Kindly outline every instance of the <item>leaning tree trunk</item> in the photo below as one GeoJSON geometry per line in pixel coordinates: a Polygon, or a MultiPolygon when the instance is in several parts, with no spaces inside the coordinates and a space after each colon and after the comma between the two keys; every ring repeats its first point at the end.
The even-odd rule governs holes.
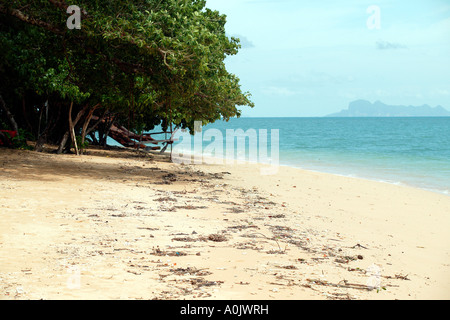
{"type": "Polygon", "coordinates": [[[18,132],[17,133],[18,135],[19,131],[18,126],[14,118],[14,117],[9,110],[3,98],[0,93],[0,103],[2,107],[5,112],[8,119],[14,131],[18,132]]]}
{"type": "Polygon", "coordinates": [[[107,119],[105,119],[103,128],[101,129],[103,130],[99,130],[99,145],[105,147],[106,147],[107,143],[107,139],[114,122],[115,116],[113,116],[115,115],[111,116],[107,119]]]}
{"type": "MultiPolygon", "coordinates": [[[[87,129],[88,126],[90,122],[94,112],[97,108],[100,105],[98,104],[97,104],[90,110],[88,115],[85,120],[82,130],[81,139],[81,143],[82,147],[84,145],[87,129]]],[[[81,152],[83,153],[84,148],[82,148],[81,152]]]]}
{"type": "Polygon", "coordinates": [[[60,142],[59,146],[56,153],[59,154],[61,154],[63,152],[64,148],[67,143],[69,136],[69,131],[66,131],[63,137],[60,142]]]}
{"type": "Polygon", "coordinates": [[[79,152],[76,139],[75,133],[73,120],[72,119],[72,114],[73,102],[72,100],[69,110],[69,130],[71,135],[71,139],[73,144],[75,148],[76,154],[79,155],[79,152]]]}
{"type": "Polygon", "coordinates": [[[91,118],[92,120],[96,120],[96,121],[93,126],[89,127],[86,131],[86,135],[90,135],[97,144],[99,144],[99,143],[93,132],[100,124],[104,122],[106,115],[107,117],[108,111],[109,110],[105,110],[103,114],[100,118],[93,115],[91,118]]]}
{"type": "MultiPolygon", "coordinates": [[[[85,105],[82,110],[79,111],[75,119],[73,121],[71,115],[72,111],[73,103],[72,101],[69,112],[69,129],[64,135],[59,145],[57,152],[57,154],[61,154],[63,151],[66,144],[70,135],[71,138],[73,135],[72,142],[74,138],[75,139],[76,139],[74,130],[76,125],[83,115],[87,109],[89,105],[85,105]]],[[[76,140],[74,144],[75,146],[76,144],[76,140]]]]}

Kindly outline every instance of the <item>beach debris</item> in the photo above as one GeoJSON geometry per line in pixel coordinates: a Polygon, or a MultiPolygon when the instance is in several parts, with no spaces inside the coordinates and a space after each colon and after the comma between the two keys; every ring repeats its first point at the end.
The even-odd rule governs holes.
{"type": "Polygon", "coordinates": [[[176,212],[176,207],[168,207],[164,205],[158,207],[158,211],[165,212],[176,212]]]}
{"type": "MultiPolygon", "coordinates": [[[[219,203],[224,204],[232,205],[234,206],[238,206],[239,204],[235,202],[231,201],[227,201],[229,200],[225,201],[222,201],[219,203]]],[[[223,191],[222,189],[221,191],[223,191]]]]}
{"type": "Polygon", "coordinates": [[[306,279],[308,282],[312,284],[326,286],[340,288],[348,288],[362,290],[371,291],[370,287],[365,284],[350,283],[348,280],[341,280],[340,282],[336,284],[329,282],[325,280],[315,279],[306,279]]]}
{"type": "Polygon", "coordinates": [[[284,269],[293,270],[299,269],[296,266],[292,265],[279,265],[277,266],[276,267],[284,269]]]}
{"type": "MultiPolygon", "coordinates": [[[[271,237],[273,238],[268,237],[265,235],[259,232],[256,232],[251,235],[255,235],[252,237],[256,237],[258,235],[262,235],[264,238],[275,241],[277,244],[279,250],[270,250],[266,252],[269,254],[273,254],[282,253],[282,254],[286,253],[287,248],[287,244],[284,250],[282,250],[280,245],[278,241],[278,238],[280,237],[271,237]]],[[[247,235],[245,236],[249,237],[251,236],[247,235]]]]}
{"type": "Polygon", "coordinates": [[[172,191],[172,194],[184,195],[188,193],[186,190],[182,190],[184,191],[172,191]]]}
{"type": "Polygon", "coordinates": [[[256,250],[258,251],[263,249],[263,247],[259,246],[258,246],[253,242],[245,242],[241,243],[237,243],[235,246],[236,249],[247,249],[256,250]]]}
{"type": "Polygon", "coordinates": [[[17,287],[16,288],[16,294],[19,295],[24,294],[25,292],[23,288],[24,287],[19,286],[17,287]]]}
{"type": "Polygon", "coordinates": [[[272,218],[285,218],[285,215],[283,214],[276,214],[274,215],[270,215],[267,217],[272,218]]]}
{"type": "Polygon", "coordinates": [[[341,258],[336,258],[334,261],[338,263],[348,263],[349,261],[349,260],[341,258]]]}
{"type": "Polygon", "coordinates": [[[170,270],[168,270],[176,275],[187,275],[202,276],[206,276],[212,274],[212,272],[206,270],[206,268],[200,269],[198,269],[194,267],[189,267],[185,268],[181,268],[171,269],[170,270]]]}
{"type": "Polygon", "coordinates": [[[158,256],[186,256],[187,254],[183,252],[179,251],[165,251],[160,249],[158,245],[156,248],[152,247],[152,251],[150,254],[158,256]]]}
{"type": "Polygon", "coordinates": [[[193,278],[189,281],[191,285],[196,286],[197,289],[204,286],[215,286],[224,283],[224,281],[209,281],[203,278],[193,278]]]}
{"type": "Polygon", "coordinates": [[[229,226],[228,229],[241,231],[245,229],[252,228],[261,229],[257,226],[252,224],[246,224],[248,225],[243,225],[229,226]]]}
{"type": "Polygon", "coordinates": [[[411,279],[408,278],[408,275],[397,274],[393,276],[380,276],[387,279],[393,279],[406,280],[410,281],[411,279]]]}
{"type": "Polygon", "coordinates": [[[355,245],[349,248],[354,248],[352,249],[358,248],[369,249],[367,247],[363,246],[362,245],[358,243],[358,244],[355,245]]]}
{"type": "Polygon", "coordinates": [[[218,242],[228,241],[227,240],[227,238],[222,234],[210,234],[207,239],[211,241],[218,242]]]}
{"type": "Polygon", "coordinates": [[[306,247],[307,244],[308,246],[308,242],[306,240],[302,240],[290,239],[286,241],[287,243],[292,244],[300,248],[301,248],[306,251],[310,251],[310,248],[306,247]]]}
{"type": "Polygon", "coordinates": [[[199,241],[197,240],[199,239],[195,239],[190,237],[176,237],[178,238],[173,238],[170,240],[175,241],[191,242],[199,241]]]}
{"type": "Polygon", "coordinates": [[[140,275],[143,273],[137,272],[139,271],[127,270],[128,273],[131,273],[136,275],[140,275]]]}
{"type": "Polygon", "coordinates": [[[351,261],[362,260],[363,258],[363,256],[361,255],[356,255],[354,256],[341,256],[337,257],[334,261],[340,263],[349,263],[351,261]]]}
{"type": "Polygon", "coordinates": [[[159,230],[159,228],[145,227],[137,227],[137,229],[139,229],[153,231],[159,230]]]}
{"type": "Polygon", "coordinates": [[[123,213],[121,214],[115,214],[109,215],[112,217],[126,217],[127,215],[123,213]]]}
{"type": "Polygon", "coordinates": [[[284,250],[278,250],[273,249],[269,250],[265,253],[270,254],[286,254],[286,251],[284,250]]]}
{"type": "Polygon", "coordinates": [[[176,175],[172,173],[168,173],[168,174],[162,176],[163,179],[167,181],[173,182],[177,180],[177,176],[176,175]]]}
{"type": "Polygon", "coordinates": [[[294,236],[292,235],[296,230],[286,226],[274,225],[276,226],[270,226],[269,228],[272,232],[274,235],[276,237],[280,239],[292,238],[294,236]]]}
{"type": "Polygon", "coordinates": [[[355,298],[351,296],[347,293],[331,292],[332,293],[325,294],[329,299],[334,300],[354,300],[355,298]]]}
{"type": "Polygon", "coordinates": [[[161,197],[156,199],[152,200],[155,201],[163,202],[164,200],[164,202],[168,201],[177,202],[177,199],[169,197],[161,197]]]}
{"type": "Polygon", "coordinates": [[[229,240],[222,234],[217,233],[215,234],[211,234],[207,236],[200,236],[196,238],[193,238],[186,235],[185,237],[177,237],[170,239],[173,241],[192,242],[201,241],[205,242],[208,241],[221,242],[229,240]]]}
{"type": "Polygon", "coordinates": [[[186,205],[182,206],[174,206],[174,208],[181,209],[186,209],[190,210],[199,209],[205,209],[209,207],[205,206],[197,206],[189,205],[186,205]]]}

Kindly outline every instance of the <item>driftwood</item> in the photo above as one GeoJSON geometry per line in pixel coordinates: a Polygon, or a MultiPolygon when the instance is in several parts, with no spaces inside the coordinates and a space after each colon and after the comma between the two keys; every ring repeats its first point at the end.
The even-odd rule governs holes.
{"type": "Polygon", "coordinates": [[[338,283],[339,284],[330,283],[330,282],[318,279],[306,279],[308,282],[313,284],[325,286],[340,288],[347,288],[370,291],[373,290],[369,286],[362,284],[353,283],[349,283],[347,280],[343,280],[338,283]]]}

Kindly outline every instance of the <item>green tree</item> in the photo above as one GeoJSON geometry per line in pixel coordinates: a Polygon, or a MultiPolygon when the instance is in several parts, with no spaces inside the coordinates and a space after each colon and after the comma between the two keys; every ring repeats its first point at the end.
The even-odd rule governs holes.
{"type": "MultiPolygon", "coordinates": [[[[12,1],[0,0],[0,47],[5,48],[0,53],[0,93],[21,127],[25,127],[42,140],[57,143],[62,141],[73,129],[72,140],[90,130],[84,130],[95,112],[100,119],[103,114],[108,119],[135,131],[148,131],[160,124],[166,129],[171,124],[193,130],[194,121],[201,120],[205,124],[222,118],[227,120],[240,115],[240,106],[253,106],[248,92],[242,93],[238,78],[227,71],[224,62],[226,57],[237,53],[240,47],[238,39],[227,37],[225,33],[226,16],[205,7],[206,0],[138,0],[132,1],[80,0],[77,4],[82,10],[82,28],[70,30],[66,27],[68,5],[63,0],[33,1],[12,1]]],[[[97,131],[108,132],[108,120],[97,126],[97,131]]],[[[5,120],[5,111],[0,116],[5,120]]]]}

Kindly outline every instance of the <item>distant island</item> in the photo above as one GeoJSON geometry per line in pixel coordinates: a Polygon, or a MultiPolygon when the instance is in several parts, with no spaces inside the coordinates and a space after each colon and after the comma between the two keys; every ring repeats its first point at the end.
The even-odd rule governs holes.
{"type": "Polygon", "coordinates": [[[441,106],[431,107],[429,105],[417,106],[388,105],[376,100],[373,104],[371,102],[364,100],[357,100],[349,103],[348,109],[325,116],[328,117],[422,117],[426,116],[435,117],[450,117],[450,111],[448,111],[441,106]]]}

